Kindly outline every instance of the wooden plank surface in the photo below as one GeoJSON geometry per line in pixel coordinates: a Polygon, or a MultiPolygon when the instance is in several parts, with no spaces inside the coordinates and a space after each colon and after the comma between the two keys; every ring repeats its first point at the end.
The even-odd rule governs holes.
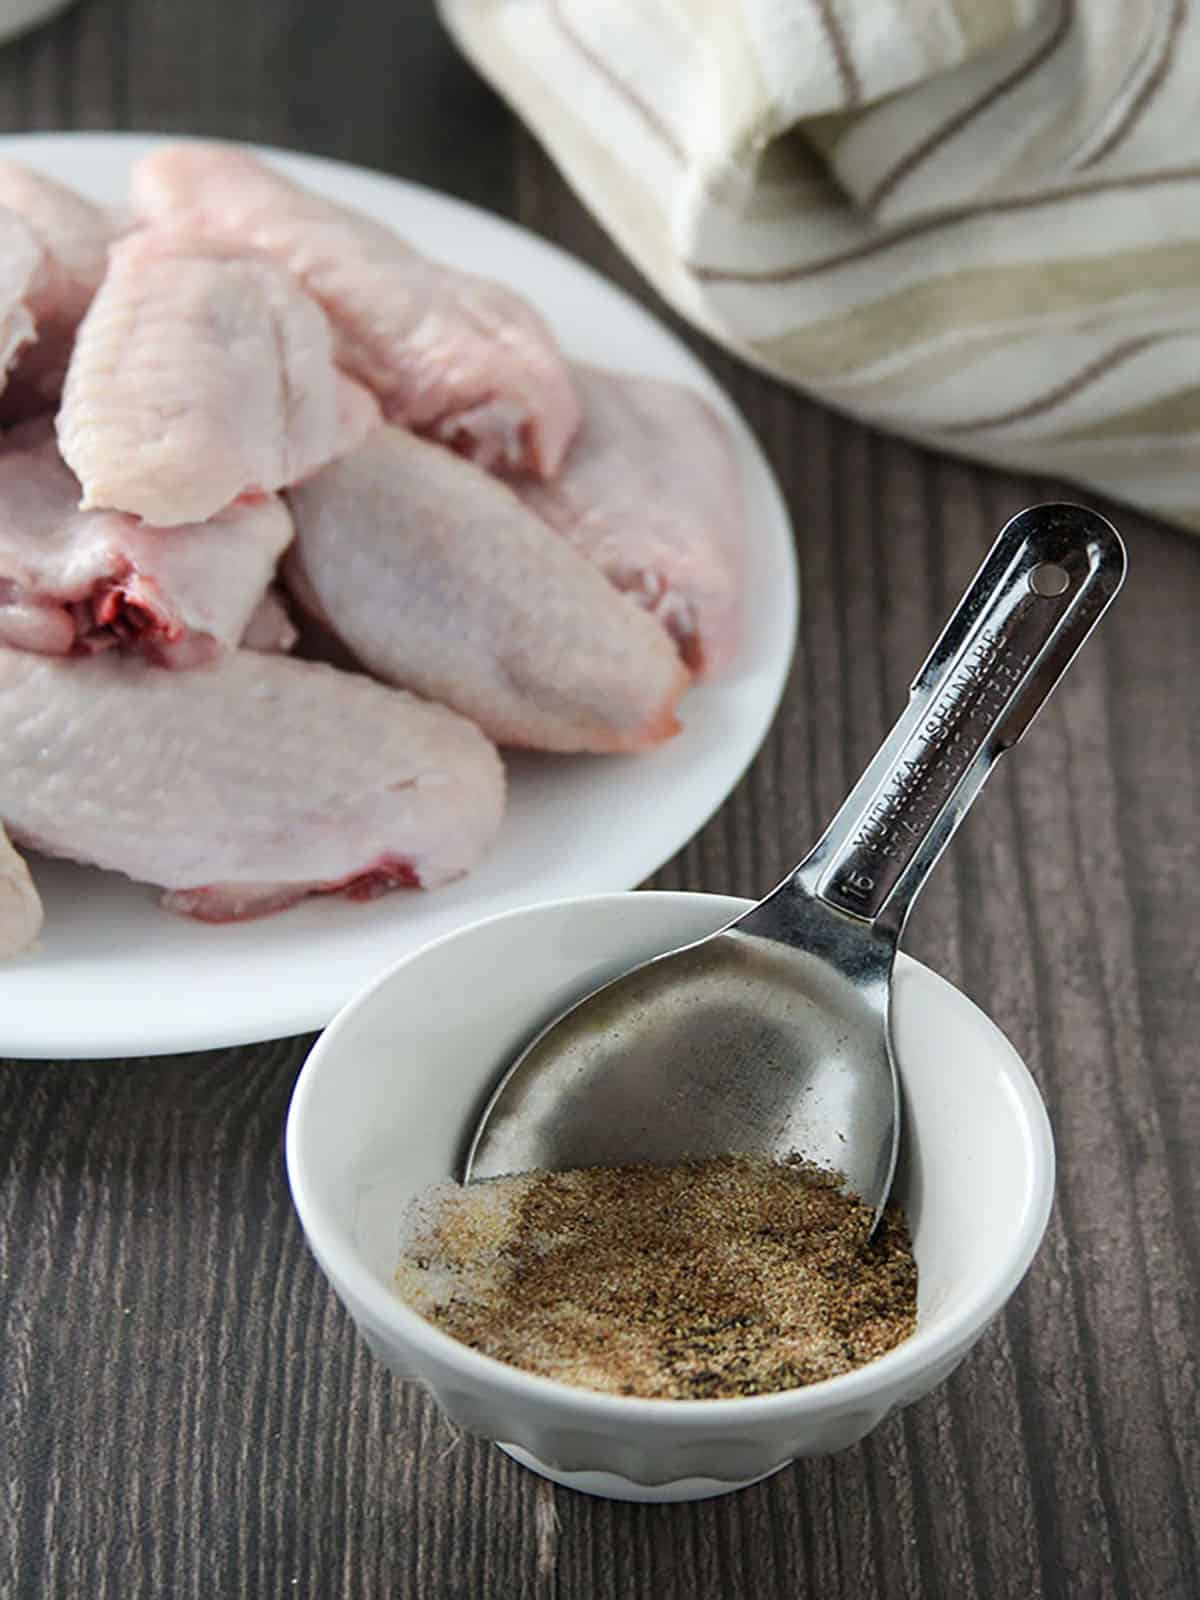
{"type": "MultiPolygon", "coordinates": [[[[1003,1027],[1035,1071],[1051,1109],[1061,1157],[1058,1199],[1045,1247],[1005,1315],[950,1383],[838,1458],[801,1463],[741,1495],[683,1508],[609,1504],[554,1489],[444,1422],[424,1397],[374,1366],[306,1253],[286,1195],[279,1135],[306,1039],[178,1059],[0,1067],[0,1596],[118,1600],[146,1597],[655,1597],[821,1596],[823,1600],[1028,1600],[1028,1596],[1169,1600],[1200,1594],[1200,1452],[1196,1360],[1200,1307],[1199,865],[1200,545],[1122,510],[1132,575],[1113,617],[968,824],[915,915],[909,947],[968,991],[1003,1027]]],[[[358,161],[429,183],[519,219],[656,304],[505,109],[456,57],[424,7],[181,0],[86,0],[50,26],[0,50],[0,128],[124,127],[249,137],[358,161]]],[[[797,525],[805,583],[803,631],[787,695],[767,746],[720,815],[655,880],[659,885],[753,894],[766,888],[812,839],[876,744],[937,626],[1001,520],[1046,487],[936,458],[823,411],[687,335],[749,419],[779,474],[797,525]]]]}

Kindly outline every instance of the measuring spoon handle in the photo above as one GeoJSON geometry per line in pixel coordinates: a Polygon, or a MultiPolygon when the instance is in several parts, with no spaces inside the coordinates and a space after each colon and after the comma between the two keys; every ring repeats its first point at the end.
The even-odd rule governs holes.
{"type": "Polygon", "coordinates": [[[898,935],[912,902],[1000,755],[1020,739],[1120,588],[1126,569],[1125,549],[1116,529],[1101,515],[1078,505],[1051,503],[1025,509],[1006,524],[914,680],[907,707],[813,851],[797,869],[794,879],[834,909],[898,935]]]}

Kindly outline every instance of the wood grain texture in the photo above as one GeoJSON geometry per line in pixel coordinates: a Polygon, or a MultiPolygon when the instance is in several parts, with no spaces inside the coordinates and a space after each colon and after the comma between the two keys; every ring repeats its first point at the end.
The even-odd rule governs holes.
{"type": "MultiPolygon", "coordinates": [[[[827,1600],[1183,1599],[1200,1593],[1200,1443],[1195,1330],[1200,1324],[1200,992],[1195,981],[1200,942],[1200,546],[1122,510],[1132,574],[1112,617],[970,821],[916,912],[909,946],[989,1010],[1033,1067],[1050,1105],[1060,1152],[1058,1202],[1044,1249],[1006,1313],[951,1382],[838,1458],[802,1463],[737,1496],[686,1508],[616,1505],[559,1492],[444,1422],[422,1394],[375,1367],[306,1253],[289,1204],[281,1158],[281,1122],[307,1040],[156,1061],[0,1067],[0,1597],[106,1600],[255,1596],[700,1600],[815,1595],[827,1600]]],[[[0,50],[0,128],[155,128],[257,139],[376,165],[518,218],[656,304],[526,134],[454,54],[423,7],[180,0],[85,0],[52,25],[0,50]]],[[[654,880],[660,885],[752,894],[766,889],[816,835],[897,710],[912,670],[1000,522],[1046,487],[935,458],[821,410],[681,330],[743,409],[779,473],[798,529],[805,584],[803,629],[785,700],[765,749],[720,814],[654,880]]]]}

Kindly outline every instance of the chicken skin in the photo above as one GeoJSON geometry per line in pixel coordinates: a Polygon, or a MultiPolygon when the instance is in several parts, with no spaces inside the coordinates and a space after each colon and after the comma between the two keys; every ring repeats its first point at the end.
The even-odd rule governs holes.
{"type": "Polygon", "coordinates": [[[202,522],[245,495],[262,495],[296,482],[354,442],[374,420],[371,403],[341,401],[328,322],[317,306],[273,263],[224,254],[184,233],[151,232],[131,236],[113,247],[107,275],[78,332],[57,421],[60,450],[82,485],[81,507],[121,510],[160,527],[202,522]]]}
{"type": "Polygon", "coordinates": [[[293,536],[290,515],[277,496],[233,506],[206,523],[164,529],[152,527],[118,511],[78,511],[79,483],[61,459],[49,418],[16,427],[0,441],[0,643],[47,654],[92,653],[114,647],[134,648],[165,666],[200,665],[237,646],[265,596],[279,557],[293,536]]]}
{"type": "Polygon", "coordinates": [[[229,247],[260,252],[289,270],[326,312],[334,328],[338,363],[377,395],[385,416],[449,445],[489,469],[554,476],[578,423],[579,411],[567,369],[550,331],[535,311],[511,289],[428,259],[382,224],[304,190],[244,151],[217,144],[191,143],[163,147],[138,163],[131,178],[135,211],[151,223],[178,221],[229,247]]]}
{"type": "Polygon", "coordinates": [[[34,943],[41,929],[43,918],[43,911],[40,899],[25,862],[12,845],[2,827],[0,827],[0,959],[20,953],[34,943]]]}
{"type": "Polygon", "coordinates": [[[105,275],[108,246],[117,237],[118,227],[112,215],[66,186],[18,162],[0,158],[0,205],[20,217],[41,250],[41,258],[30,287],[27,304],[35,325],[36,340],[22,351],[3,401],[4,420],[21,420],[57,403],[76,331],[105,275]]]}
{"type": "Polygon", "coordinates": [[[691,390],[675,384],[580,367],[572,370],[584,410],[584,422],[556,479],[550,483],[523,483],[517,487],[522,500],[610,579],[658,619],[676,641],[686,663],[700,675],[718,674],[735,655],[739,632],[745,518],[738,468],[727,428],[704,401],[691,390]]]}
{"type": "Polygon", "coordinates": [[[507,486],[471,464],[397,427],[377,429],[357,451],[330,466],[289,495],[297,537],[283,569],[296,602],[327,625],[373,675],[448,704],[469,716],[500,744],[563,751],[617,752],[647,749],[678,730],[675,707],[690,677],[663,630],[522,505],[507,486]]]}
{"type": "Polygon", "coordinates": [[[324,665],[240,650],[202,671],[170,673],[110,654],[70,662],[0,648],[0,817],[16,842],[164,887],[168,907],[209,921],[233,920],[285,908],[309,894],[343,891],[361,899],[395,886],[435,886],[468,871],[489,845],[500,823],[504,796],[503,768],[493,747],[471,723],[445,708],[324,665]]]}

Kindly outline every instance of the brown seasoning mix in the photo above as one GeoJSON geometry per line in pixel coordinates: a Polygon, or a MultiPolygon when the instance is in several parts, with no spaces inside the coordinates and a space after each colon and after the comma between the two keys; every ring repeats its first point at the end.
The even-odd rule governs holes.
{"type": "Polygon", "coordinates": [[[904,1214],[890,1205],[869,1245],[870,1208],[840,1191],[837,1177],[801,1163],[731,1155],[659,1167],[637,1166],[532,1173],[471,1186],[440,1185],[424,1197],[413,1215],[396,1284],[404,1300],[442,1330],[488,1356],[565,1383],[622,1395],[669,1399],[742,1397],[789,1389],[847,1372],[889,1351],[915,1329],[917,1272],[904,1214]]]}

